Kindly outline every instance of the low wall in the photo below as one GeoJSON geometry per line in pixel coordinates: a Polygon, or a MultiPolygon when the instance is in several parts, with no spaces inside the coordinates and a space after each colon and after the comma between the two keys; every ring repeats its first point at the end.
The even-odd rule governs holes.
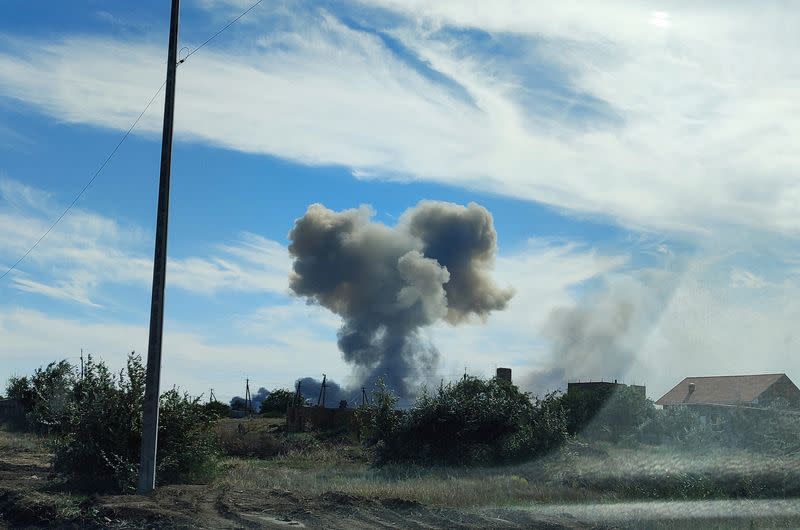
{"type": "Polygon", "coordinates": [[[297,432],[305,430],[309,428],[324,429],[347,428],[351,429],[355,427],[354,416],[355,409],[345,408],[327,408],[319,406],[315,407],[290,407],[287,411],[287,426],[288,430],[297,432]]]}
{"type": "Polygon", "coordinates": [[[18,400],[12,399],[0,399],[0,421],[11,421],[21,419],[24,413],[24,412],[22,407],[18,400]]]}

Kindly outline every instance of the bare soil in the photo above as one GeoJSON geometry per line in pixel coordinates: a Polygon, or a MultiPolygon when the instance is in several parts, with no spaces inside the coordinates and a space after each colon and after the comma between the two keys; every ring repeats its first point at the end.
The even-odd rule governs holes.
{"type": "MultiPolygon", "coordinates": [[[[243,528],[323,528],[338,529],[407,528],[584,528],[593,527],[555,515],[511,511],[507,514],[426,507],[416,502],[402,499],[374,499],[332,492],[316,496],[304,496],[278,489],[261,492],[235,490],[222,484],[165,486],[148,496],[128,495],[83,495],[79,493],[63,491],[51,475],[48,453],[41,451],[4,447],[0,457],[0,528],[117,528],[121,529],[188,528],[238,529],[243,528]]],[[[14,433],[2,433],[7,437],[14,437],[14,433]]]]}

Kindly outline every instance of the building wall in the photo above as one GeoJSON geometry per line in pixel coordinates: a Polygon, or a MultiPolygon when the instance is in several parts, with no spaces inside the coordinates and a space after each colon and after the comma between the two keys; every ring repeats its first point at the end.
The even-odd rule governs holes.
{"type": "Polygon", "coordinates": [[[0,421],[14,421],[20,419],[23,415],[23,410],[21,405],[16,399],[0,399],[0,421]]]}
{"type": "Polygon", "coordinates": [[[348,428],[354,428],[355,424],[354,419],[354,409],[344,408],[306,407],[290,407],[287,412],[287,426],[289,430],[297,432],[305,430],[309,427],[321,429],[348,428]]]}
{"type": "Polygon", "coordinates": [[[628,387],[641,394],[642,398],[646,397],[646,387],[642,385],[626,385],[622,383],[614,382],[574,382],[568,384],[567,395],[586,394],[592,394],[603,398],[607,398],[612,394],[614,390],[620,389],[628,387]]]}
{"type": "Polygon", "coordinates": [[[758,398],[757,404],[760,406],[767,406],[773,403],[777,400],[785,400],[791,408],[800,408],[800,390],[792,382],[789,378],[784,376],[777,381],[758,398]]]}

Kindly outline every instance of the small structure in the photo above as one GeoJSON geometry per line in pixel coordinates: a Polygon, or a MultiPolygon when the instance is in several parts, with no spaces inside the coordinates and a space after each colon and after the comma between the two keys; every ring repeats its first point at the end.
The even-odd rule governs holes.
{"type": "Polygon", "coordinates": [[[697,377],[687,377],[659,399],[656,403],[666,408],[680,406],[688,406],[700,409],[706,409],[710,407],[750,407],[763,408],[781,402],[791,408],[800,408],[800,390],[784,373],[774,374],[697,377]]]}
{"type": "Polygon", "coordinates": [[[600,399],[606,400],[614,392],[623,388],[630,388],[641,395],[643,399],[646,397],[646,387],[643,385],[628,385],[615,381],[611,382],[599,381],[577,382],[568,382],[567,387],[567,394],[571,396],[596,396],[600,399]]]}
{"type": "Polygon", "coordinates": [[[24,411],[21,403],[15,399],[0,399],[0,421],[16,421],[20,419],[24,416],[24,411]]]}
{"type": "Polygon", "coordinates": [[[512,382],[512,372],[511,368],[502,368],[496,368],[496,379],[503,380],[508,382],[512,382]]]}

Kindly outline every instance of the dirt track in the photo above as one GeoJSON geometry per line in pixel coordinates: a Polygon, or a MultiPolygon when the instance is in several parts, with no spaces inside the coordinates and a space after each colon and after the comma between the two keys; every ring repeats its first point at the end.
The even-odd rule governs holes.
{"type": "Polygon", "coordinates": [[[58,482],[49,480],[48,455],[34,448],[21,451],[5,450],[0,453],[0,529],[12,527],[105,528],[133,529],[154,528],[319,528],[342,529],[403,528],[451,529],[508,528],[749,528],[800,527],[800,500],[745,500],[539,504],[522,507],[474,510],[430,507],[409,500],[386,498],[381,499],[330,492],[314,496],[277,489],[259,491],[239,490],[218,484],[169,486],[160,488],[153,495],[145,497],[132,495],[84,496],[59,489],[58,482]]]}
{"type": "Polygon", "coordinates": [[[47,480],[49,474],[48,455],[41,453],[16,453],[7,451],[0,455],[0,528],[16,527],[135,528],[324,528],[337,529],[408,528],[585,528],[589,526],[559,516],[512,510],[501,514],[431,508],[403,499],[386,499],[381,501],[336,493],[329,493],[316,497],[299,497],[290,492],[278,490],[255,492],[228,490],[211,485],[161,487],[151,496],[124,495],[77,497],[60,491],[47,480]]]}
{"type": "Polygon", "coordinates": [[[575,522],[564,524],[563,517],[511,511],[501,516],[497,514],[434,509],[400,499],[377,501],[340,494],[331,493],[315,498],[301,499],[288,492],[272,491],[262,495],[231,491],[223,492],[200,486],[192,487],[164,487],[153,497],[122,496],[103,498],[100,503],[103,513],[114,521],[140,521],[175,527],[198,528],[328,528],[355,529],[390,528],[581,528],[596,527],[575,522]]]}

